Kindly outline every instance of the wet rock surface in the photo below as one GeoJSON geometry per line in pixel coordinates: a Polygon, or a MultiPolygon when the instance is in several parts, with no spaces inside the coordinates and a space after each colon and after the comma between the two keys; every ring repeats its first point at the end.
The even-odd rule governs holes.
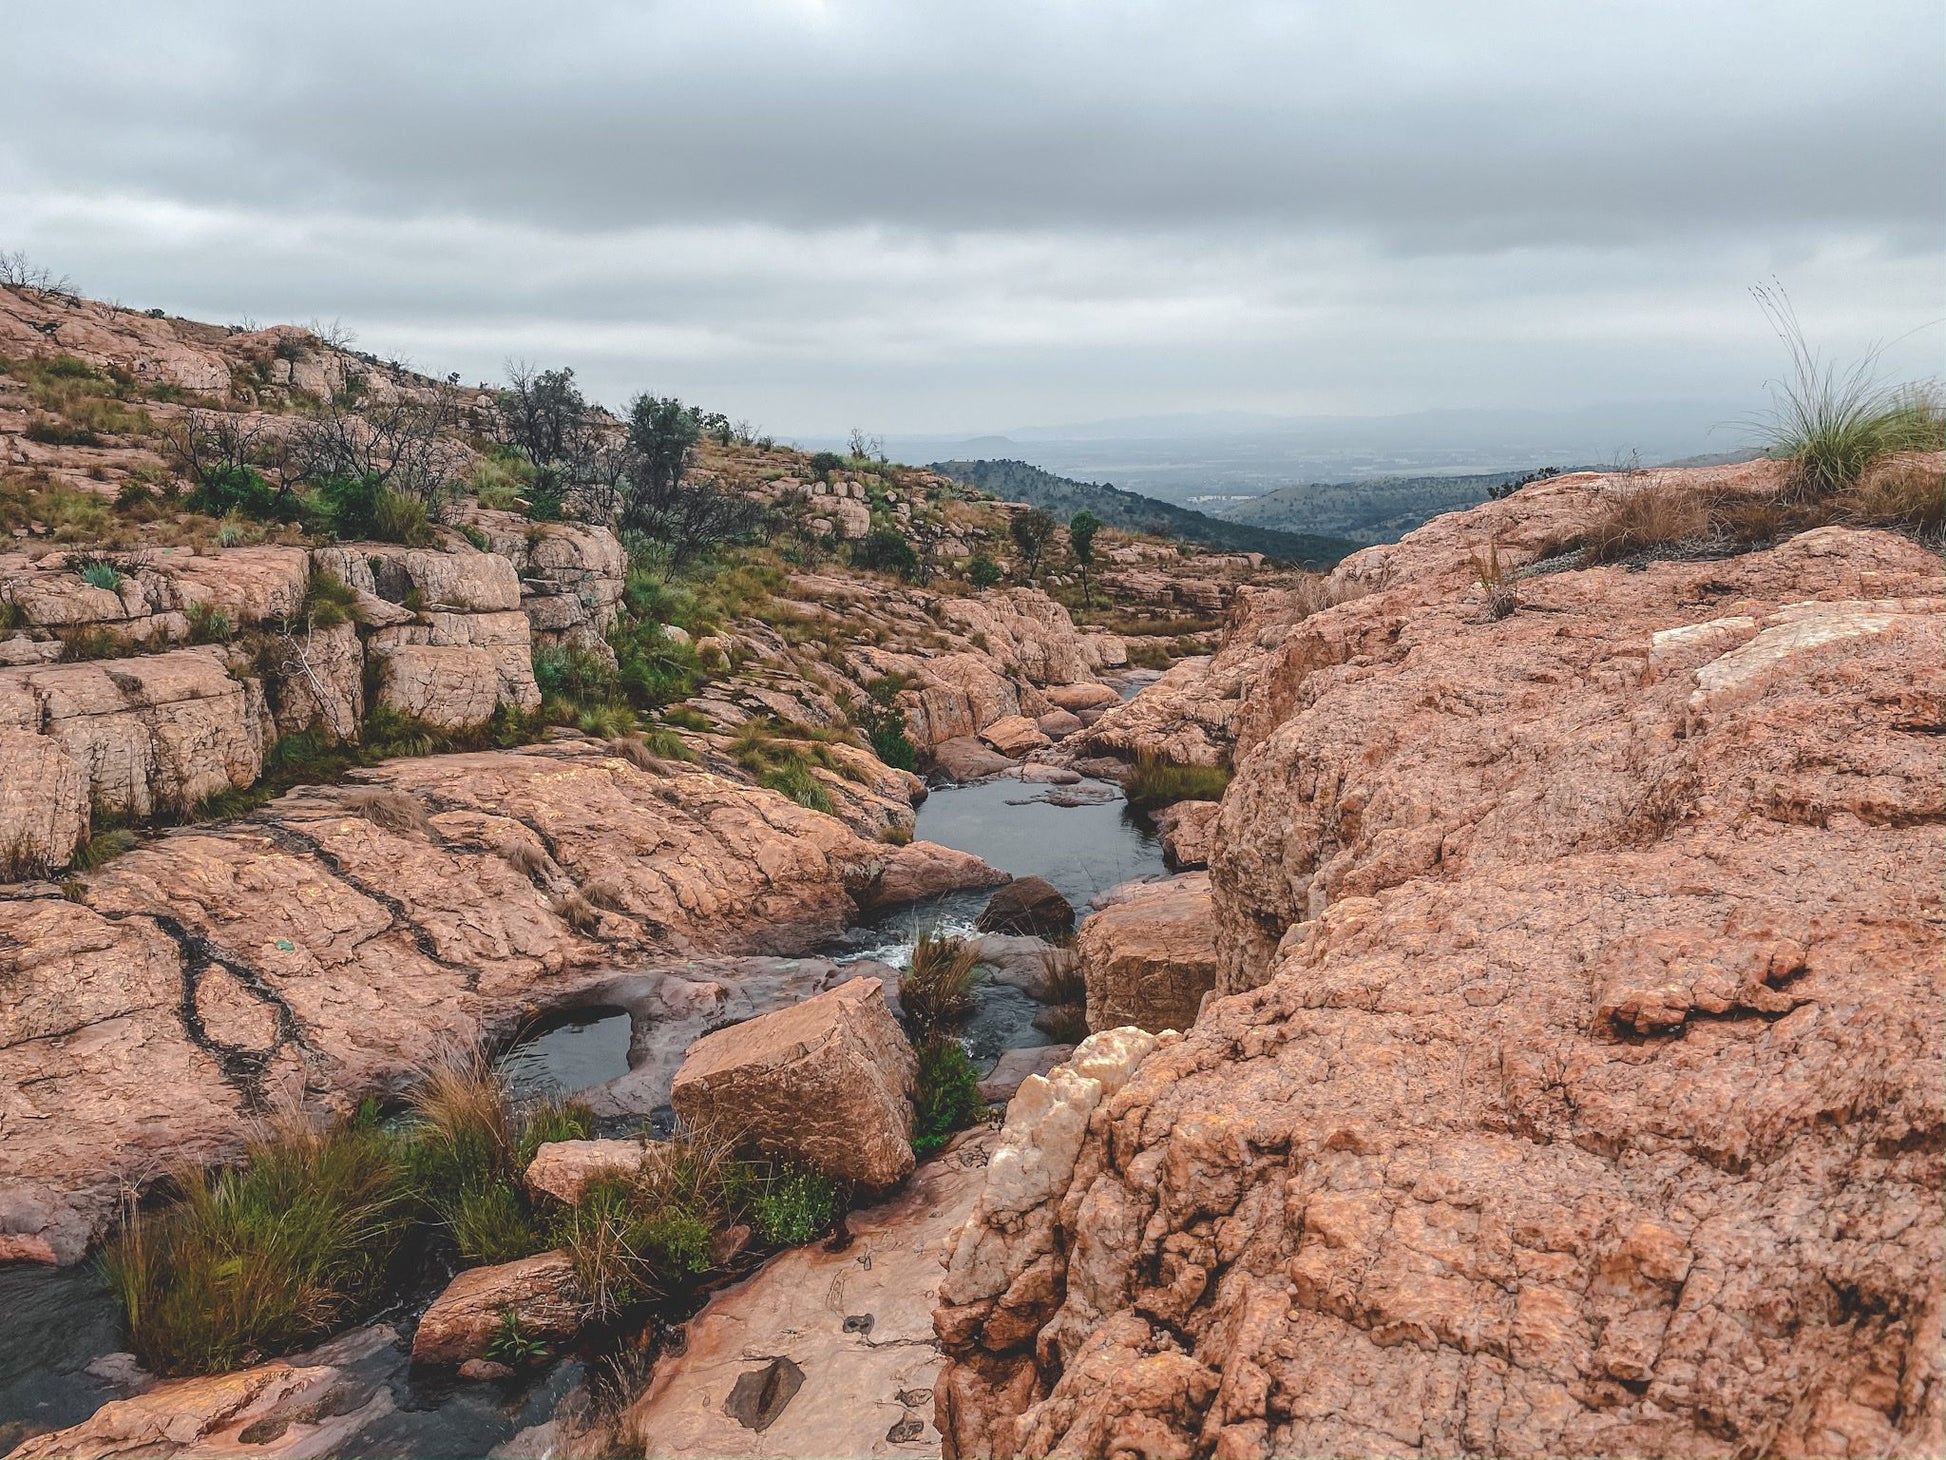
{"type": "MultiPolygon", "coordinates": [[[[1035,1183],[1036,1201],[988,1200],[964,1236],[938,1320],[953,1361],[940,1381],[942,1425],[960,1455],[1152,1454],[1930,1455],[1942,1445],[1941,1156],[1946,1113],[1940,976],[1946,589],[1937,558],[1890,534],[1824,528],[1745,556],[1521,578],[1521,608],[1493,620],[1467,559],[1491,539],[1514,566],[1577,529],[1616,484],[1586,475],[1537,486],[1347,560],[1332,579],[1341,599],[1260,642],[1230,721],[1236,767],[1209,858],[1222,996],[1091,1114],[1071,1166],[1035,1183]]],[[[1775,473],[1757,462],[1709,477],[1729,490],[1775,473]]]]}
{"type": "Polygon", "coordinates": [[[626,1418],[630,1432],[645,1436],[655,1456],[873,1457],[939,1455],[941,1438],[930,1422],[934,1381],[941,1362],[930,1315],[953,1232],[966,1217],[982,1182],[993,1132],[969,1133],[918,1168],[903,1190],[880,1206],[853,1211],[845,1223],[852,1239],[839,1250],[820,1242],[778,1256],[750,1278],[719,1293],[685,1326],[682,1350],[660,1359],[647,1389],[626,1418]]]}
{"type": "Polygon", "coordinates": [[[981,932],[1048,939],[1065,935],[1073,926],[1073,908],[1053,885],[1040,877],[1030,876],[1016,879],[994,894],[980,914],[977,925],[981,932]]]}

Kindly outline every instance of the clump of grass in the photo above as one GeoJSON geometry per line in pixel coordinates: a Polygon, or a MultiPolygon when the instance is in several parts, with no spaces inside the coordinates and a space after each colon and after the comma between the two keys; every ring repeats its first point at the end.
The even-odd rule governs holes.
{"type": "Polygon", "coordinates": [[[548,860],[544,849],[537,844],[521,838],[511,836],[496,845],[495,850],[517,873],[531,880],[545,872],[548,860]]]}
{"type": "Polygon", "coordinates": [[[882,843],[896,847],[909,845],[914,839],[914,829],[901,824],[889,824],[880,831],[879,839],[882,843]]]}
{"type": "Polygon", "coordinates": [[[576,727],[583,733],[594,738],[612,741],[633,735],[638,727],[633,710],[621,705],[597,705],[582,708],[575,718],[576,727]]]}
{"type": "Polygon", "coordinates": [[[1929,383],[1889,386],[1878,380],[1879,350],[1870,351],[1846,369],[1820,359],[1807,340],[1787,294],[1778,286],[1759,286],[1751,291],[1791,357],[1788,377],[1772,384],[1773,409],[1763,428],[1770,454],[1796,463],[1798,491],[1809,497],[1827,497],[1857,485],[1872,466],[1895,452],[1934,451],[1946,446],[1946,412],[1937,386],[1929,383]]]}
{"type": "Polygon", "coordinates": [[[979,961],[979,943],[931,929],[918,932],[907,970],[900,979],[899,998],[906,1022],[916,1039],[926,1040],[961,1026],[974,1011],[974,977],[979,961]]]}
{"type": "Polygon", "coordinates": [[[415,798],[399,791],[379,788],[360,788],[345,795],[344,804],[348,811],[384,829],[399,833],[414,833],[430,838],[434,832],[424,806],[415,798]]]}
{"type": "Polygon", "coordinates": [[[97,869],[134,848],[138,839],[133,831],[123,828],[111,828],[94,834],[77,849],[70,862],[71,868],[76,871],[88,871],[97,869]]]}
{"type": "Polygon", "coordinates": [[[1519,608],[1519,593],[1512,572],[1504,567],[1498,555],[1497,542],[1490,542],[1485,557],[1476,552],[1469,555],[1469,560],[1485,598],[1485,606],[1490,620],[1497,621],[1507,618],[1519,608]]]}
{"type": "Polygon", "coordinates": [[[835,815],[835,805],[828,789],[814,773],[821,768],[849,779],[857,779],[857,773],[812,731],[804,727],[786,728],[767,720],[751,720],[738,728],[731,742],[730,753],[759,785],[782,793],[809,809],[835,815]]]}
{"type": "Polygon", "coordinates": [[[1225,767],[1178,765],[1151,754],[1142,754],[1122,786],[1129,805],[1145,811],[1184,800],[1220,800],[1231,778],[1231,772],[1225,767]]]}
{"type": "Polygon", "coordinates": [[[594,936],[600,929],[600,914],[580,891],[571,891],[557,898],[551,906],[552,913],[567,923],[571,929],[584,936],[594,936]]]}
{"type": "Polygon", "coordinates": [[[236,636],[235,624],[227,612],[207,600],[200,600],[190,604],[185,611],[189,642],[196,644],[227,643],[236,636]]]}
{"type": "Polygon", "coordinates": [[[1086,988],[1077,951],[1072,946],[1050,945],[1041,950],[1040,957],[1044,975],[1041,993],[1046,1006],[1035,1015],[1034,1024],[1057,1043],[1077,1043],[1086,1036],[1086,988]]]}
{"type": "Polygon", "coordinates": [[[954,1132],[972,1125],[984,1115],[985,1105],[978,1092],[978,1074],[963,1046],[952,1038],[936,1037],[918,1045],[913,1148],[921,1157],[943,1147],[954,1132]]]}
{"type": "Polygon", "coordinates": [[[192,1169],[177,1173],[180,1200],[155,1214],[132,1211],[119,1239],[106,1250],[101,1267],[126,1316],[130,1346],[146,1368],[163,1374],[225,1373],[322,1337],[375,1303],[405,1227],[396,1142],[377,1129],[343,1124],[322,1132],[293,1119],[252,1141],[240,1167],[211,1174],[192,1169]]]}
{"type": "Polygon", "coordinates": [[[314,568],[307,577],[304,604],[299,616],[318,628],[334,627],[352,620],[357,600],[356,590],[329,573],[314,568]]]}

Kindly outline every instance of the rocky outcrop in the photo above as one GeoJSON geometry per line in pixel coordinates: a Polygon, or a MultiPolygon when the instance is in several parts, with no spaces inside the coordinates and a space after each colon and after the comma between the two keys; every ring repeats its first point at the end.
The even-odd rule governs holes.
{"type": "Polygon", "coordinates": [[[913,1170],[911,1098],[915,1069],[911,1048],[885,1003],[883,985],[876,979],[862,976],[802,1002],[707,1036],[692,1045],[673,1083],[672,1101],[677,1114],[694,1127],[732,1132],[770,1158],[812,1167],[840,1182],[881,1190],[901,1180],[913,1170]]]}
{"type": "Polygon", "coordinates": [[[553,1344],[573,1337],[590,1312],[569,1254],[556,1250],[506,1263],[468,1269],[457,1274],[421,1317],[412,1340],[412,1359],[417,1364],[451,1366],[486,1357],[491,1343],[514,1322],[523,1338],[553,1344]]]}
{"type": "Polygon", "coordinates": [[[213,1161],[237,1150],[251,1118],[283,1099],[341,1108],[361,1090],[391,1088],[449,1043],[470,1043],[598,983],[612,966],[682,952],[798,952],[843,930],[892,850],[780,795],[680,764],[650,771],[592,741],[566,740],[522,750],[391,762],[354,784],[296,791],[233,823],[174,831],[81,878],[69,898],[47,884],[21,884],[0,895],[0,1143],[0,1241],[72,1262],[124,1183],[142,1187],[182,1160],[213,1161]]]}
{"type": "Polygon", "coordinates": [[[308,1354],[231,1373],[158,1383],[128,1398],[109,1402],[80,1424],[31,1437],[9,1452],[8,1460],[120,1460],[133,1456],[161,1457],[247,1454],[273,1460],[311,1460],[356,1452],[359,1432],[386,1419],[396,1408],[388,1391],[355,1378],[356,1367],[396,1343],[397,1335],[388,1327],[357,1330],[308,1354]]]}
{"type": "Polygon", "coordinates": [[[1155,821],[1166,863],[1174,870],[1184,871],[1206,867],[1219,807],[1215,801],[1185,801],[1168,806],[1156,814],[1155,821]]]}
{"type": "Polygon", "coordinates": [[[1025,936],[1043,939],[1065,936],[1073,928],[1073,908],[1059,891],[1043,878],[1030,876],[1012,881],[990,898],[977,919],[978,930],[987,933],[1025,936]]]}
{"type": "MultiPolygon", "coordinates": [[[[1943,1441],[1940,1155],[1946,1139],[1940,895],[1946,787],[1935,744],[1946,715],[1946,585],[1935,557],[1891,535],[1826,528],[1742,557],[1528,576],[1511,616],[1491,616],[1468,558],[1492,539],[1512,567],[1577,531],[1616,484],[1586,476],[1542,484],[1347,560],[1332,581],[1353,598],[1304,618],[1256,668],[1235,719],[1237,775],[1222,805],[1210,866],[1224,996],[1100,1108],[1040,1241],[1016,1253],[1008,1215],[970,1222],[961,1248],[1002,1253],[979,1282],[949,1280],[938,1321],[955,1357],[941,1383],[941,1425],[959,1454],[1933,1454],[1943,1441]]],[[[1709,478],[1731,489],[1769,466],[1709,478]]]]}
{"type": "Polygon", "coordinates": [[[860,894],[860,901],[871,908],[884,908],[917,901],[951,890],[1001,885],[1010,880],[1009,873],[992,867],[976,855],[927,841],[915,841],[890,851],[874,884],[860,894]]]}
{"type": "Polygon", "coordinates": [[[680,1350],[658,1359],[649,1387],[626,1416],[626,1431],[647,1437],[657,1457],[937,1455],[940,1438],[932,1426],[933,1386],[941,1361],[930,1321],[945,1252],[983,1184],[993,1134],[985,1129],[968,1133],[918,1169],[904,1189],[882,1205],[854,1210],[845,1218],[845,1244],[816,1243],[780,1254],[749,1279],[716,1295],[683,1329],[680,1350]],[[751,1389],[770,1391],[767,1406],[748,1403],[751,1389]],[[773,1379],[771,1365],[790,1365],[773,1379]]]}
{"type": "Polygon", "coordinates": [[[1208,874],[1194,873],[1132,886],[1082,923],[1076,945],[1087,993],[1087,1024],[1092,1030],[1131,1025],[1154,1032],[1188,1029],[1194,1022],[1203,997],[1217,985],[1217,970],[1214,918],[1208,874]]]}
{"type": "Polygon", "coordinates": [[[1046,748],[1051,743],[1048,737],[1031,718],[1016,715],[1002,718],[982,730],[979,738],[998,753],[1013,759],[1017,759],[1035,750],[1046,748]]]}
{"type": "MultiPolygon", "coordinates": [[[[1030,1358],[1022,1358],[1062,1297],[1062,1238],[1074,1220],[1064,1209],[1069,1192],[1093,1173],[1082,1158],[1104,1102],[1119,1092],[1158,1045],[1157,1037],[1133,1028],[1094,1033],[1047,1076],[1028,1075],[1014,1097],[987,1166],[987,1179],[970,1214],[952,1241],[933,1326],[950,1360],[935,1388],[935,1420],[950,1455],[1013,1454],[1012,1417],[1034,1393],[1037,1377],[1030,1358]]],[[[1125,1220],[1099,1234],[1107,1243],[1134,1237],[1125,1220]]]]}
{"type": "Polygon", "coordinates": [[[1289,589],[1239,589],[1231,606],[1222,644],[1215,656],[1181,659],[1128,702],[1110,707],[1096,722],[1071,740],[1070,747],[1081,753],[1110,754],[1131,760],[1148,757],[1179,765],[1215,766],[1228,763],[1236,737],[1236,722],[1247,692],[1268,673],[1268,665],[1294,627],[1325,599],[1317,588],[1307,585],[1289,589]]]}

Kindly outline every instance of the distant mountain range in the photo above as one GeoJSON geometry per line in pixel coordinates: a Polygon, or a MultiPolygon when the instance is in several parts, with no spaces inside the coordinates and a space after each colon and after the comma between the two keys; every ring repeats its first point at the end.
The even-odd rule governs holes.
{"type": "Polygon", "coordinates": [[[1083,482],[1061,477],[1016,459],[948,460],[931,463],[931,469],[1007,500],[1025,502],[1045,510],[1063,522],[1085,509],[1105,523],[1123,530],[1148,532],[1225,550],[1259,552],[1281,561],[1324,567],[1365,545],[1342,537],[1295,532],[1225,520],[1106,484],[1083,482]]]}

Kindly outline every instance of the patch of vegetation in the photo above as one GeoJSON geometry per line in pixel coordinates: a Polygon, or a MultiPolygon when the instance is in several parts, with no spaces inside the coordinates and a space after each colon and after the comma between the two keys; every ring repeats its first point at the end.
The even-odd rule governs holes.
{"type": "Polygon", "coordinates": [[[896,696],[906,685],[900,676],[884,676],[868,684],[866,699],[854,715],[878,759],[894,768],[913,772],[918,766],[918,750],[907,734],[904,712],[896,705],[896,696]]]}
{"type": "Polygon", "coordinates": [[[69,865],[73,871],[89,871],[97,869],[134,848],[138,840],[134,832],[125,828],[112,827],[97,832],[76,851],[69,865]]]}
{"type": "Polygon", "coordinates": [[[875,529],[850,547],[850,565],[857,569],[894,574],[909,583],[922,583],[926,576],[921,558],[905,535],[888,529],[875,529]]]}
{"type": "Polygon", "coordinates": [[[1146,754],[1139,757],[1133,770],[1122,786],[1129,805],[1139,810],[1150,810],[1184,800],[1220,800],[1231,778],[1230,770],[1223,767],[1178,765],[1156,756],[1146,754]]]}
{"type": "Polygon", "coordinates": [[[1044,977],[1041,993],[1045,1007],[1035,1016],[1034,1024],[1057,1043],[1075,1044],[1087,1036],[1086,1011],[1086,988],[1077,951],[1072,946],[1048,945],[1040,954],[1044,977]]]}
{"type": "Polygon", "coordinates": [[[803,1245],[829,1230],[845,1206],[842,1192],[828,1177],[812,1169],[788,1167],[772,1177],[750,1202],[750,1213],[753,1225],[766,1242],[782,1248],[803,1245]]]}
{"type": "Polygon", "coordinates": [[[971,1126],[985,1115],[985,1104],[978,1092],[978,1073],[962,1045],[955,1039],[940,1037],[926,1041],[916,1048],[917,1068],[913,1149],[920,1157],[942,1148],[954,1132],[971,1126]]]}
{"type": "Polygon", "coordinates": [[[899,1000],[907,1026],[916,1042],[924,1042],[962,1026],[974,1011],[974,976],[979,962],[979,944],[974,941],[949,935],[934,928],[918,932],[907,969],[899,981],[899,1000]]]}
{"type": "Polygon", "coordinates": [[[969,560],[966,571],[968,580],[975,589],[986,590],[1001,581],[1002,573],[997,563],[989,556],[981,552],[969,560]]]}
{"type": "Polygon", "coordinates": [[[1778,287],[1759,287],[1751,291],[1786,347],[1790,358],[1789,376],[1773,386],[1773,412],[1764,425],[1770,454],[1796,463],[1798,492],[1812,498],[1829,497],[1857,486],[1875,464],[1898,452],[1936,451],[1946,447],[1946,411],[1936,384],[1883,385],[1877,376],[1878,354],[1870,352],[1845,370],[1821,360],[1808,343],[1787,295],[1778,287]]]}
{"type": "Polygon", "coordinates": [[[224,1373],[316,1341],[376,1305],[405,1228],[407,1207],[396,1140],[374,1126],[344,1123],[321,1132],[292,1120],[250,1143],[241,1167],[210,1173],[186,1168],[174,1177],[179,1199],[158,1212],[131,1211],[121,1235],[105,1254],[101,1268],[125,1315],[130,1346],[147,1369],[164,1374],[224,1373]]]}
{"type": "Polygon", "coordinates": [[[816,777],[815,770],[822,769],[852,780],[860,779],[857,771],[836,755],[806,727],[785,727],[771,720],[754,719],[737,728],[729,749],[734,759],[761,786],[780,792],[807,808],[833,815],[836,807],[826,786],[816,777]]]}
{"type": "Polygon", "coordinates": [[[210,601],[200,600],[190,604],[184,611],[188,627],[188,641],[193,644],[227,643],[236,636],[236,627],[228,613],[210,601]]]}

